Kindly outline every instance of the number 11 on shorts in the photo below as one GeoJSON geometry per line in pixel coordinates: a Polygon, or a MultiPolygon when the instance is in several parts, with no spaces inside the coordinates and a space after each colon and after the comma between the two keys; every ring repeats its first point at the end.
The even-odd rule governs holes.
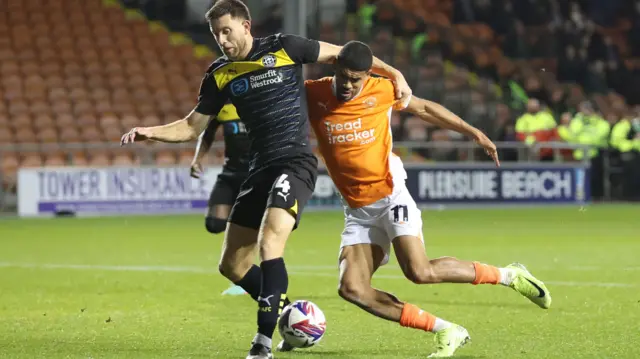
{"type": "Polygon", "coordinates": [[[396,223],[400,222],[400,216],[402,213],[402,222],[408,222],[408,207],[405,205],[397,205],[393,207],[392,206],[393,218],[394,216],[393,221],[396,223]]]}

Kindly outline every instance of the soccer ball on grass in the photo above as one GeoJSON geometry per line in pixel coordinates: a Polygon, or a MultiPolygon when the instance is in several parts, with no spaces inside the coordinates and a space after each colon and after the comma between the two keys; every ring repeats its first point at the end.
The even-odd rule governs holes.
{"type": "Polygon", "coordinates": [[[303,300],[298,300],[285,307],[279,319],[278,325],[278,329],[281,336],[287,343],[296,348],[307,348],[315,345],[321,340],[326,330],[326,322],[324,314],[317,305],[309,301],[303,300]]]}

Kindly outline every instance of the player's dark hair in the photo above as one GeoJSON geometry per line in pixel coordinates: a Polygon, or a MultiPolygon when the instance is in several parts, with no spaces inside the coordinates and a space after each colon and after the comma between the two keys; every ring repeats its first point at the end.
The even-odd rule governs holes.
{"type": "Polygon", "coordinates": [[[337,57],[336,62],[339,66],[346,68],[353,71],[370,71],[373,61],[373,55],[369,46],[362,42],[358,41],[348,41],[342,48],[337,57]]]}
{"type": "Polygon", "coordinates": [[[250,12],[248,8],[242,1],[238,0],[217,0],[210,9],[206,13],[205,17],[209,22],[217,19],[228,14],[233,18],[238,18],[251,21],[251,17],[250,12]]]}

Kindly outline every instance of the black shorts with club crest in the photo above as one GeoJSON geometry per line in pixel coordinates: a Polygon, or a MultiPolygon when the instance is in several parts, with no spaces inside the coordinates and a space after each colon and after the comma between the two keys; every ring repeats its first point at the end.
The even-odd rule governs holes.
{"type": "Polygon", "coordinates": [[[317,175],[317,158],[311,153],[305,153],[297,157],[290,158],[285,161],[271,164],[265,167],[253,170],[241,187],[238,196],[229,216],[229,222],[248,228],[259,229],[266,209],[272,207],[288,210],[296,219],[294,230],[298,227],[304,207],[313,194],[317,175]]]}

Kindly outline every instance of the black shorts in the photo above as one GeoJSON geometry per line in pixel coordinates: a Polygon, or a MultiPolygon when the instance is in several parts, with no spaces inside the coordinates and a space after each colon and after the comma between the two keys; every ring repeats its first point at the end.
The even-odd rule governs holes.
{"type": "Polygon", "coordinates": [[[210,208],[216,205],[227,205],[232,206],[235,202],[240,190],[242,184],[247,178],[247,173],[232,173],[223,171],[218,177],[212,190],[210,196],[208,203],[209,208],[210,208]]]}
{"type": "Polygon", "coordinates": [[[317,176],[317,159],[311,155],[302,158],[290,159],[283,163],[273,164],[252,172],[242,186],[239,194],[229,216],[229,222],[248,228],[259,229],[266,209],[271,207],[287,209],[297,218],[293,229],[297,228],[305,205],[313,193],[317,176]]]}

